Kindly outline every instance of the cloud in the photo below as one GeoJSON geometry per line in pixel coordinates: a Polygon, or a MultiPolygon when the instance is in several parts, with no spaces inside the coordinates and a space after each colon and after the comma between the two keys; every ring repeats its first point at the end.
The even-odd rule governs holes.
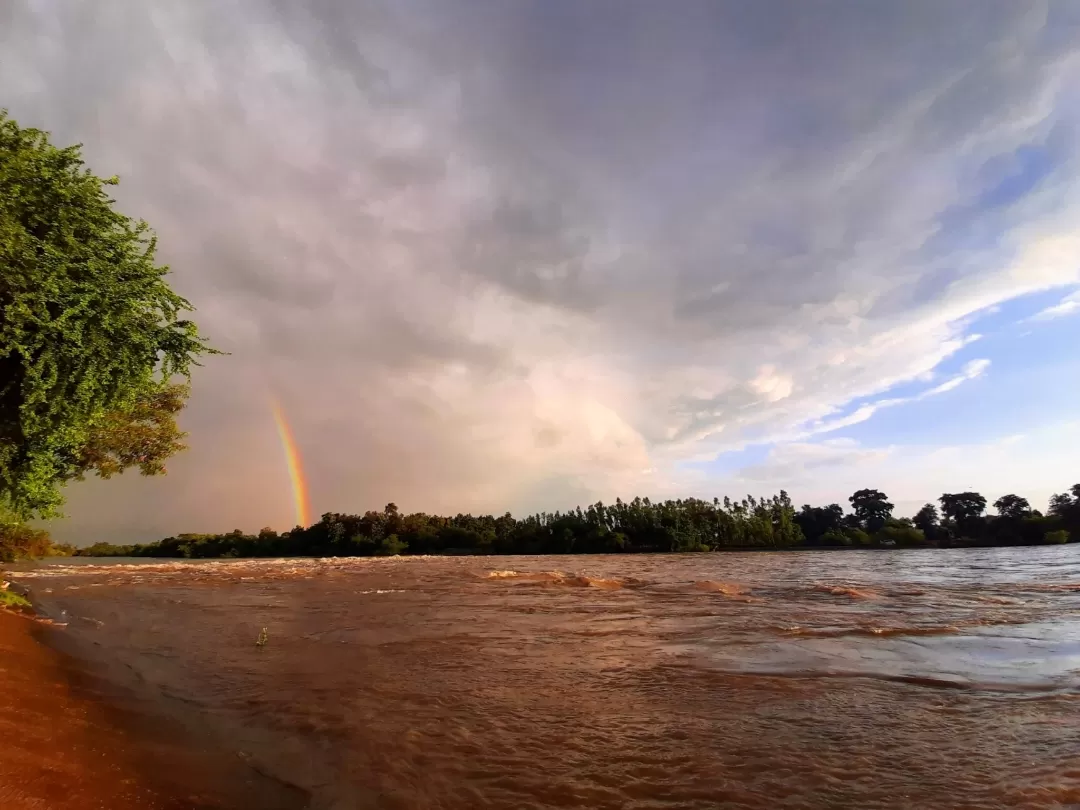
{"type": "Polygon", "coordinates": [[[1045,308],[1030,319],[1040,321],[1051,320],[1080,312],[1080,290],[1065,296],[1058,304],[1045,308]]]}
{"type": "Polygon", "coordinates": [[[896,515],[913,515],[925,502],[935,502],[943,492],[979,491],[991,502],[1005,493],[1016,493],[1028,498],[1036,508],[1044,508],[1052,493],[1066,490],[1075,477],[1075,468],[1058,451],[1063,443],[1070,445],[1080,438],[1080,427],[1074,423],[1055,423],[1024,434],[1011,434],[981,442],[943,446],[918,445],[870,447],[847,438],[783,444],[772,448],[764,461],[738,470],[727,484],[732,493],[770,491],[783,487],[794,494],[799,503],[808,502],[816,505],[837,501],[847,507],[846,496],[864,487],[881,488],[897,506],[896,515]]]}
{"type": "Polygon", "coordinates": [[[811,477],[840,468],[845,472],[887,459],[892,453],[891,448],[864,448],[852,439],[833,439],[816,442],[792,442],[774,446],[763,463],[746,467],[738,471],[737,478],[752,484],[759,482],[771,486],[779,480],[789,485],[805,487],[811,477]]]}
{"type": "Polygon", "coordinates": [[[915,399],[920,399],[945,393],[954,389],[965,382],[982,376],[989,367],[991,363],[990,359],[982,358],[969,361],[963,368],[960,373],[952,377],[940,384],[918,395],[915,399]]]}
{"type": "Polygon", "coordinates": [[[757,376],[750,381],[749,385],[755,392],[761,395],[766,402],[775,402],[786,398],[791,395],[794,385],[792,377],[787,375],[778,374],[773,366],[766,365],[761,367],[757,376]]]}
{"type": "Polygon", "coordinates": [[[989,359],[982,358],[970,361],[956,374],[939,384],[911,396],[887,398],[861,405],[846,416],[816,421],[807,426],[800,435],[801,439],[817,435],[832,432],[867,421],[880,410],[919,401],[951,391],[967,381],[975,379],[983,375],[992,363],[989,359]]]}
{"type": "Polygon", "coordinates": [[[999,4],[974,18],[965,5],[840,3],[832,14],[805,4],[542,2],[495,4],[313,0],[304,4],[99,1],[92,11],[57,0],[16,0],[0,9],[0,95],[18,120],[52,130],[59,142],[83,141],[88,163],[101,175],[120,174],[119,205],[153,223],[176,287],[199,306],[198,320],[228,356],[202,369],[184,422],[193,446],[163,481],[124,480],[73,488],[70,533],[117,531],[126,536],[291,522],[287,484],[269,413],[270,391],[283,401],[307,463],[315,511],[366,509],[386,502],[432,510],[555,508],[571,498],[642,494],[693,485],[680,463],[753,443],[803,436],[890,406],[889,389],[932,374],[969,341],[971,316],[1020,295],[1080,282],[1072,241],[1080,223],[1076,159],[1080,30],[1059,5],[999,4]],[[1048,169],[1020,195],[1000,194],[1024,148],[1044,154],[1048,169]]]}

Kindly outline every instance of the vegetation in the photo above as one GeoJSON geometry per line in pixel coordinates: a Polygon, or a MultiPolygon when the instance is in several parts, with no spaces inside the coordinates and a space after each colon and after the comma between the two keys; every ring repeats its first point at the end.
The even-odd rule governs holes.
{"type": "Polygon", "coordinates": [[[69,544],[54,544],[46,531],[32,528],[22,523],[0,510],[0,562],[11,562],[22,559],[32,559],[53,556],[74,556],[78,550],[69,544]]]}
{"type": "Polygon", "coordinates": [[[394,504],[360,515],[325,513],[317,524],[279,533],[267,527],[254,536],[238,530],[225,534],[185,534],[144,545],[120,546],[101,543],[78,551],[79,555],[202,558],[308,556],[368,556],[402,554],[547,554],[669,552],[802,548],[949,547],[1058,544],[1080,539],[1080,484],[1069,493],[1054,496],[1046,516],[1034,511],[1023,498],[1010,494],[996,501],[997,515],[984,515],[986,500],[976,493],[944,494],[939,500],[941,509],[927,503],[913,519],[892,517],[893,505],[878,490],[860,490],[849,498],[853,510],[847,514],[839,504],[795,510],[787,493],[760,499],[749,497],[741,501],[687,499],[654,503],[647,498],[607,505],[600,503],[563,513],[542,513],[524,518],[463,515],[443,517],[421,513],[402,515],[394,504]]]}
{"type": "Polygon", "coordinates": [[[180,316],[193,308],[164,282],[169,268],[155,264],[156,240],[146,223],[116,212],[105,188],[119,181],[101,179],[84,168],[79,146],[56,148],[43,131],[22,128],[0,110],[0,322],[0,506],[22,519],[55,514],[62,503],[61,486],[90,472],[106,478],[134,466],[147,476],[164,472],[164,461],[184,446],[174,417],[185,401],[188,389],[174,380],[186,377],[199,356],[212,352],[192,322],[180,316]]]}
{"type": "Polygon", "coordinates": [[[11,562],[19,559],[40,557],[47,556],[51,548],[50,538],[47,532],[34,529],[12,520],[0,518],[0,562],[11,562]]]}
{"type": "Polygon", "coordinates": [[[29,601],[19,594],[5,588],[0,590],[0,609],[9,609],[28,610],[33,607],[29,601]]]}

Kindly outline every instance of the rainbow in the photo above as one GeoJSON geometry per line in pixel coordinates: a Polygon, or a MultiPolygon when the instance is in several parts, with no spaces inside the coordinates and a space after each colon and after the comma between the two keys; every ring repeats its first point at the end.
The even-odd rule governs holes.
{"type": "Polygon", "coordinates": [[[271,399],[271,405],[280,440],[284,451],[292,488],[295,507],[297,525],[304,527],[310,526],[310,508],[307,483],[304,475],[299,452],[290,427],[280,406],[275,399],[271,399]]]}

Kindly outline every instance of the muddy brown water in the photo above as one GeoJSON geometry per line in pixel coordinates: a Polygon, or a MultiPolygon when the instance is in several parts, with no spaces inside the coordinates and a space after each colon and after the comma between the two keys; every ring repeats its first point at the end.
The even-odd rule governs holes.
{"type": "Polygon", "coordinates": [[[686,555],[211,561],[60,561],[16,572],[14,577],[59,624],[55,642],[108,675],[117,699],[138,700],[269,779],[304,790],[314,810],[357,808],[632,808],[1080,808],[1080,545],[1054,548],[686,555]],[[267,644],[254,643],[265,626],[267,644]]]}

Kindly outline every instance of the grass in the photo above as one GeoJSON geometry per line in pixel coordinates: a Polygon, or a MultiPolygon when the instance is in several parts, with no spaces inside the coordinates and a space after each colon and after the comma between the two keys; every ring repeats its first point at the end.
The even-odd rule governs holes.
{"type": "Polygon", "coordinates": [[[31,608],[31,603],[22,596],[12,591],[6,590],[0,590],[0,608],[17,609],[27,609],[31,608]]]}

